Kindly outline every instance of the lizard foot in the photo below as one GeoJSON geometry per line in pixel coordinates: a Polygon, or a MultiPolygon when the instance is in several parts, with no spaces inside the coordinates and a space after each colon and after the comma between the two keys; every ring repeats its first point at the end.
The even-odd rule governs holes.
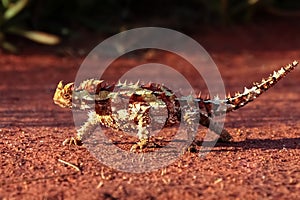
{"type": "Polygon", "coordinates": [[[81,140],[74,137],[69,138],[65,139],[63,143],[61,144],[66,145],[72,145],[81,146],[83,144],[81,140]]]}
{"type": "Polygon", "coordinates": [[[229,132],[224,129],[223,129],[218,140],[220,142],[227,142],[231,140],[232,138],[232,137],[229,133],[229,132]]]}
{"type": "Polygon", "coordinates": [[[132,146],[130,150],[132,152],[136,152],[138,148],[139,150],[140,148],[140,152],[141,151],[147,147],[152,148],[158,148],[162,147],[161,145],[157,144],[154,142],[149,142],[149,140],[147,139],[143,139],[145,140],[141,140],[137,143],[132,146]]]}
{"type": "Polygon", "coordinates": [[[141,140],[137,143],[132,146],[130,150],[132,152],[137,152],[135,151],[139,148],[141,150],[145,148],[148,144],[149,140],[148,142],[148,139],[143,139],[141,140]]]}
{"type": "MultiPolygon", "coordinates": [[[[188,153],[193,153],[197,152],[197,145],[195,141],[193,141],[191,145],[188,147],[187,147],[185,151],[190,152],[188,153]]],[[[183,153],[185,153],[184,151],[183,153]]]]}

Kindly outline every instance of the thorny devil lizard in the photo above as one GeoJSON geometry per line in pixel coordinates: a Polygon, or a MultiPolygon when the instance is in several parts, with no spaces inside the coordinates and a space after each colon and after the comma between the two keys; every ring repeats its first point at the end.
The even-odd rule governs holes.
{"type": "Polygon", "coordinates": [[[191,98],[183,97],[177,98],[173,92],[163,85],[152,83],[145,84],[121,83],[111,85],[103,84],[103,80],[88,79],[82,82],[76,87],[73,82],[63,85],[62,80],[58,84],[53,99],[55,104],[59,105],[60,107],[78,110],[89,110],[87,121],[77,131],[77,136],[65,140],[63,144],[70,144],[81,145],[83,140],[89,137],[96,127],[101,125],[119,130],[123,130],[136,129],[139,142],[131,147],[131,151],[135,151],[138,148],[142,149],[148,145],[150,134],[148,129],[151,122],[150,109],[157,110],[167,109],[167,119],[165,119],[165,125],[172,125],[182,120],[188,122],[193,115],[182,116],[181,102],[187,101],[191,101],[199,107],[196,114],[200,124],[220,135],[219,140],[228,141],[233,137],[224,129],[223,130],[218,127],[218,123],[214,122],[213,117],[239,109],[255,99],[274,85],[282,78],[291,71],[298,65],[298,60],[293,62],[272,73],[268,78],[264,79],[259,83],[254,83],[250,89],[245,88],[243,93],[237,93],[224,99],[217,97],[204,99],[199,96],[191,98]],[[129,100],[128,109],[115,110],[111,103],[113,99],[122,96],[126,96],[129,100]],[[127,91],[135,91],[131,93],[127,91]]]}

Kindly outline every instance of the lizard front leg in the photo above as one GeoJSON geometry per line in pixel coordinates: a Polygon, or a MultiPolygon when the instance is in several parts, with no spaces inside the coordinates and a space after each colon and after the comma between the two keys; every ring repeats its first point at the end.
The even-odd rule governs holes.
{"type": "Polygon", "coordinates": [[[93,111],[88,113],[88,118],[86,122],[77,130],[77,132],[76,136],[69,138],[68,137],[65,141],[64,139],[63,145],[68,145],[66,144],[73,145],[81,145],[83,144],[82,141],[85,137],[86,138],[92,134],[92,133],[96,128],[99,124],[97,120],[97,115],[95,111],[93,111]]]}
{"type": "Polygon", "coordinates": [[[149,142],[149,138],[150,134],[148,128],[151,120],[149,115],[149,111],[151,107],[151,106],[146,103],[145,104],[137,103],[138,104],[133,104],[133,106],[131,110],[134,114],[134,120],[137,124],[138,133],[137,134],[138,139],[139,137],[139,142],[138,142],[131,147],[130,151],[135,151],[139,148],[141,150],[147,146],[149,142]]]}
{"type": "Polygon", "coordinates": [[[146,127],[138,127],[138,133],[137,135],[139,139],[139,142],[138,142],[131,147],[130,151],[134,152],[139,148],[141,150],[147,146],[149,142],[149,132],[146,127]]]}
{"type": "Polygon", "coordinates": [[[89,137],[97,127],[98,126],[101,124],[107,127],[111,127],[115,128],[117,125],[114,121],[111,116],[107,115],[99,115],[94,111],[92,111],[88,113],[88,118],[86,122],[77,130],[77,133],[75,137],[73,137],[66,139],[63,143],[63,145],[70,144],[78,145],[82,145],[83,143],[82,141],[89,137]]]}

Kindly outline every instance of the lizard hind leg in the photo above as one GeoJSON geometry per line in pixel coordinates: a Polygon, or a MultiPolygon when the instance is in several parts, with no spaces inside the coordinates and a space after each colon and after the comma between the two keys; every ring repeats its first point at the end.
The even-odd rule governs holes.
{"type": "Polygon", "coordinates": [[[231,140],[232,138],[232,137],[227,130],[223,129],[220,125],[211,118],[206,116],[207,115],[200,114],[200,118],[199,123],[204,126],[208,128],[215,133],[219,135],[219,139],[218,140],[222,142],[227,142],[231,140]]]}

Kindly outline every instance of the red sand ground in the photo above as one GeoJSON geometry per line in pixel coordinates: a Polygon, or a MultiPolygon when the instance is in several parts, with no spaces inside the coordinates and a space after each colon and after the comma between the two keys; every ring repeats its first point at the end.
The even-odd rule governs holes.
{"type": "MultiPolygon", "coordinates": [[[[62,146],[62,141],[75,133],[71,112],[55,106],[52,101],[53,92],[59,80],[73,81],[83,58],[71,53],[62,55],[47,48],[34,45],[24,48],[23,54],[17,56],[0,53],[0,72],[1,76],[0,93],[0,148],[1,152],[0,163],[0,199],[290,199],[297,199],[300,195],[300,135],[299,131],[300,125],[300,86],[300,72],[298,68],[285,79],[253,103],[227,116],[225,126],[233,136],[233,143],[219,143],[204,159],[200,159],[197,153],[186,153],[171,165],[162,169],[149,173],[137,174],[121,172],[101,164],[85,147],[70,146],[62,146]],[[80,167],[80,172],[69,166],[62,164],[58,159],[66,161],[80,167]]],[[[258,81],[280,66],[300,58],[300,29],[298,20],[287,19],[276,22],[272,21],[237,27],[225,28],[212,28],[195,32],[192,36],[209,51],[221,72],[227,91],[240,91],[254,81],[258,81]]],[[[97,44],[96,39],[82,46],[87,51],[97,44]]],[[[129,61],[124,59],[124,65],[134,62],[134,57],[129,61]]],[[[71,51],[65,47],[61,47],[63,53],[71,51]]]]}

